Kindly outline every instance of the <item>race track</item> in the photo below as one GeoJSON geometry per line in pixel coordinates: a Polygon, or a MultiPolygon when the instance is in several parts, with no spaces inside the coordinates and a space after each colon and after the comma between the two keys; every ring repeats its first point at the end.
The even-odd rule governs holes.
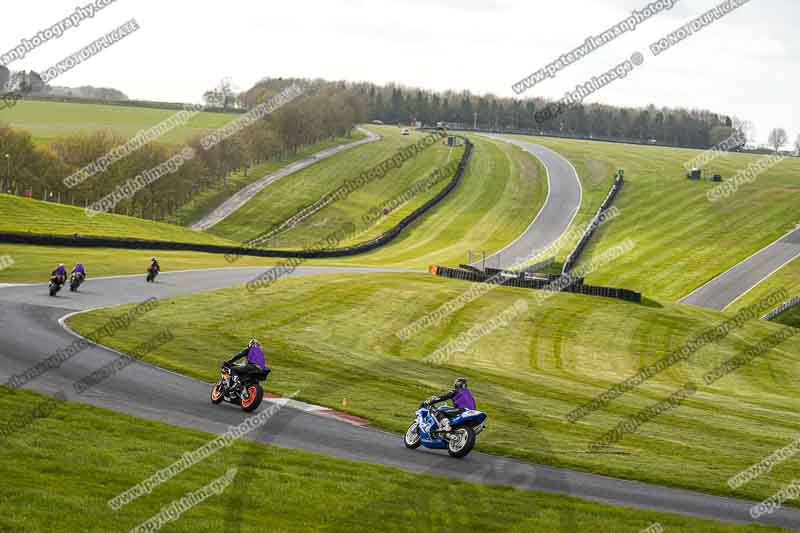
{"type": "MultiPolygon", "coordinates": [[[[316,415],[288,404],[252,437],[256,440],[346,459],[388,465],[412,472],[567,494],[606,503],[685,514],[725,521],[747,521],[750,503],[741,501],[561,469],[524,463],[475,452],[464,460],[453,460],[445,454],[421,450],[409,451],[403,445],[401,436],[316,415]]],[[[140,302],[151,297],[161,298],[241,284],[260,274],[264,269],[245,268],[161,274],[157,284],[147,285],[140,275],[86,281],[79,294],[63,293],[51,299],[44,284],[0,289],[0,379],[4,382],[72,343],[75,338],[59,324],[59,319],[75,311],[126,303],[140,302]]],[[[145,418],[219,434],[245,419],[242,411],[230,405],[213,406],[209,400],[210,385],[145,363],[135,363],[79,396],[72,389],[73,382],[116,360],[120,355],[102,347],[90,347],[60,366],[45,373],[26,385],[30,389],[52,396],[63,392],[69,399],[145,418]]],[[[782,509],[763,521],[800,530],[800,511],[782,509]]],[[[375,273],[389,271],[380,269],[340,269],[329,267],[299,267],[293,275],[307,275],[343,272],[375,273]]]]}
{"type": "MultiPolygon", "coordinates": [[[[262,442],[324,454],[329,456],[396,467],[411,472],[576,496],[594,501],[733,522],[750,522],[749,502],[522,462],[475,452],[463,460],[452,460],[446,453],[405,449],[401,436],[315,414],[300,402],[290,402],[250,438],[262,442]]],[[[58,322],[67,315],[84,310],[194,293],[243,284],[264,272],[264,268],[235,268],[163,273],[156,284],[146,284],[142,276],[125,276],[87,281],[77,295],[65,290],[56,298],[48,297],[46,285],[0,287],[0,382],[5,382],[74,342],[76,337],[58,322]]],[[[119,353],[94,345],[24,386],[52,397],[62,392],[68,399],[171,424],[221,434],[247,416],[239,409],[229,405],[213,406],[209,399],[210,384],[138,361],[79,396],[71,388],[75,382],[119,358],[119,353]]],[[[492,265],[512,266],[514,259],[551,245],[568,229],[581,203],[581,188],[573,167],[561,156],[531,143],[510,141],[540,158],[548,170],[550,192],[543,209],[521,237],[495,256],[492,265]]],[[[299,267],[292,275],[351,273],[373,274],[408,271],[371,268],[299,267]]],[[[800,510],[783,508],[759,521],[800,531],[800,510]]]]}
{"type": "MultiPolygon", "coordinates": [[[[483,136],[512,144],[521,148],[540,160],[547,170],[548,184],[548,195],[544,205],[533,221],[521,236],[498,252],[486,258],[485,265],[494,268],[510,268],[525,259],[542,251],[558,240],[568,229],[580,208],[582,200],[582,188],[578,175],[569,161],[559,154],[545,147],[529,142],[514,140],[498,135],[484,134],[483,136]]],[[[483,267],[484,261],[474,262],[472,266],[483,267]]]]}
{"type": "Polygon", "coordinates": [[[680,303],[718,310],[723,310],[790,261],[800,256],[800,227],[710,281],[682,299],[680,303]]]}

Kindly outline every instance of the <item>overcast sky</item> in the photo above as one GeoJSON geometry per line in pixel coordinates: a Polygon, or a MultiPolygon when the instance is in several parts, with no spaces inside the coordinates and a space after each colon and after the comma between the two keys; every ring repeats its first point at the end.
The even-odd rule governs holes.
{"type": "MultiPolygon", "coordinates": [[[[9,68],[41,71],[133,17],[142,29],[53,82],[58,85],[88,85],[116,87],[135,99],[198,101],[203,91],[216,85],[221,78],[230,75],[235,85],[244,90],[263,77],[297,76],[398,83],[438,90],[450,89],[513,96],[511,85],[624,18],[653,0],[337,0],[296,0],[285,2],[242,0],[211,2],[180,0],[118,0],[88,21],[43,45],[9,68]]],[[[796,105],[800,40],[795,28],[800,17],[799,0],[754,0],[655,58],[649,51],[648,45],[718,4],[720,0],[679,0],[672,9],[658,15],[525,94],[556,98],[639,51],[645,55],[645,65],[586,100],[641,107],[650,104],[704,108],[754,121],[759,141],[764,141],[771,127],[785,126],[793,141],[800,132],[800,107],[796,105]]],[[[91,0],[29,0],[15,3],[0,18],[0,54],[60,20],[91,0]]]]}

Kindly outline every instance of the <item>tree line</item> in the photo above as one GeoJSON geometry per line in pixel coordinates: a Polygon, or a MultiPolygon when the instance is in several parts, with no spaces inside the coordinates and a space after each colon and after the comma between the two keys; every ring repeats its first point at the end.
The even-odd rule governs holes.
{"type": "MultiPolygon", "coordinates": [[[[201,149],[200,140],[204,134],[199,134],[180,145],[151,142],[76,187],[68,188],[62,180],[127,142],[127,138],[109,130],[71,133],[57,138],[46,145],[35,145],[29,132],[0,124],[0,186],[2,191],[25,196],[84,207],[106,196],[127,180],[167,161],[186,145],[193,147],[198,155],[174,173],[166,176],[115,206],[114,213],[158,220],[169,218],[196,194],[210,188],[225,187],[226,177],[232,172],[246,169],[274,158],[283,158],[295,153],[303,146],[342,136],[350,136],[355,125],[366,120],[366,109],[362,101],[351,91],[332,84],[305,82],[306,90],[303,96],[277,110],[243,131],[208,150],[201,149]]],[[[253,107],[268,100],[296,80],[265,80],[245,93],[246,101],[253,107]]]]}
{"type": "Polygon", "coordinates": [[[541,123],[537,121],[537,112],[543,111],[552,103],[540,98],[519,99],[452,91],[436,92],[390,84],[382,87],[368,82],[350,85],[365,100],[370,118],[388,123],[405,123],[417,121],[430,126],[442,122],[469,127],[499,130],[525,130],[582,137],[601,137],[697,148],[703,149],[714,145],[738,131],[747,134],[748,125],[739,119],[705,110],[648,106],[644,108],[618,107],[596,103],[576,105],[541,123]]]}
{"type": "MultiPolygon", "coordinates": [[[[606,138],[704,149],[717,144],[737,133],[745,138],[752,133],[748,122],[709,111],[650,106],[644,108],[618,107],[601,104],[577,105],[542,123],[537,122],[537,114],[552,103],[539,98],[519,99],[452,91],[438,92],[389,84],[384,86],[363,82],[358,83],[266,78],[247,91],[232,95],[229,82],[203,95],[207,103],[217,102],[221,93],[224,106],[251,109],[275,95],[293,83],[300,82],[307,88],[305,95],[208,151],[199,148],[200,134],[185,143],[195,148],[198,157],[118,205],[114,212],[161,221],[170,218],[197,193],[213,188],[224,188],[229,173],[294,153],[301,147],[327,139],[349,135],[356,124],[370,120],[378,120],[388,123],[422,123],[429,126],[441,122],[468,127],[500,130],[508,129],[591,138],[606,138]]],[[[70,133],[42,146],[34,144],[29,133],[0,124],[0,186],[3,191],[84,207],[105,196],[127,180],[170,159],[182,147],[156,142],[151,143],[78,186],[70,189],[63,184],[63,179],[126,142],[125,138],[111,131],[70,133]]],[[[20,86],[26,78],[6,71],[1,77],[20,86]]],[[[786,138],[775,143],[786,144],[786,138]]]]}

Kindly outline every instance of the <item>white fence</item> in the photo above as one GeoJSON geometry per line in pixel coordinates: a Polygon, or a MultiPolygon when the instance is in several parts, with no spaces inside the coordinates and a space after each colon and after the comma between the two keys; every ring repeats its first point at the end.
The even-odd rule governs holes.
{"type": "Polygon", "coordinates": [[[762,319],[767,321],[771,321],[783,313],[792,308],[800,304],[800,295],[794,297],[766,315],[762,319]]]}

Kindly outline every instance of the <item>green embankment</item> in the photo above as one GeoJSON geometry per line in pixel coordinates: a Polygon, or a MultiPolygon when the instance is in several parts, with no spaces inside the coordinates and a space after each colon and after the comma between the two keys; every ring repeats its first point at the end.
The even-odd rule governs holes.
{"type": "MultiPolygon", "coordinates": [[[[284,533],[316,530],[356,532],[383,530],[456,530],[521,532],[558,530],[565,524],[572,524],[580,530],[597,529],[609,532],[634,532],[658,522],[669,531],[726,533],[779,531],[775,528],[726,525],[697,519],[592,503],[562,496],[491,487],[402,472],[395,469],[327,458],[322,456],[244,441],[233,444],[157,487],[144,496],[115,512],[108,507],[107,501],[210,441],[215,436],[73,403],[60,404],[47,418],[37,418],[21,432],[11,434],[0,448],[0,475],[4,481],[0,500],[0,530],[27,533],[46,531],[53,533],[128,531],[153,517],[173,502],[206,486],[235,468],[235,478],[219,495],[212,496],[165,525],[164,531],[198,533],[233,529],[284,533]]],[[[30,412],[45,401],[40,395],[0,388],[0,426],[25,420],[30,412]]]]}
{"type": "MultiPolygon", "coordinates": [[[[704,386],[702,376],[721,362],[745,350],[781,326],[755,320],[721,340],[701,348],[688,362],[680,363],[575,424],[568,422],[564,415],[640,369],[678,349],[692,337],[725,321],[723,314],[676,304],[632,304],[610,299],[561,294],[538,303],[539,291],[499,288],[460,309],[440,323],[402,343],[396,333],[475,285],[421,274],[375,274],[289,278],[254,293],[238,288],[171,299],[113,339],[113,347],[127,350],[148,337],[156,326],[171,328],[177,340],[149,361],[209,381],[214,379],[220,353],[231,353],[248,338],[262,338],[274,371],[267,388],[286,395],[299,389],[301,399],[340,408],[345,400],[349,411],[371,419],[375,425],[397,432],[404,431],[420,400],[445,389],[458,374],[471,379],[480,406],[490,413],[490,429],[480,438],[479,449],[603,474],[756,499],[766,497],[800,474],[798,463],[787,462],[732,494],[725,480],[796,438],[800,426],[800,393],[795,385],[800,377],[800,336],[795,337],[711,386],[704,386]],[[605,452],[589,453],[587,445],[634,413],[665,398],[691,378],[701,390],[680,407],[662,414],[605,452]],[[521,298],[531,309],[432,367],[422,360],[438,348],[510,309],[521,298]]],[[[100,311],[73,317],[71,325],[85,332],[105,321],[112,311],[100,311]]]]}
{"type": "MultiPolygon", "coordinates": [[[[585,184],[597,184],[599,199],[608,192],[616,168],[624,168],[626,183],[614,204],[622,211],[620,216],[602,227],[584,255],[586,260],[631,238],[637,246],[630,252],[587,277],[589,283],[629,288],[659,299],[675,301],[783,235],[800,221],[797,206],[800,201],[800,159],[789,158],[760,175],[754,183],[743,185],[735,195],[710,203],[705,194],[718,184],[708,181],[695,182],[686,179],[683,164],[698,155],[701,151],[623,144],[567,140],[541,137],[519,137],[554,149],[572,162],[585,184]]],[[[727,180],[765,156],[739,154],[726,154],[706,166],[709,174],[719,173],[727,180]]],[[[598,207],[598,202],[585,211],[586,217],[598,207]]]]}

